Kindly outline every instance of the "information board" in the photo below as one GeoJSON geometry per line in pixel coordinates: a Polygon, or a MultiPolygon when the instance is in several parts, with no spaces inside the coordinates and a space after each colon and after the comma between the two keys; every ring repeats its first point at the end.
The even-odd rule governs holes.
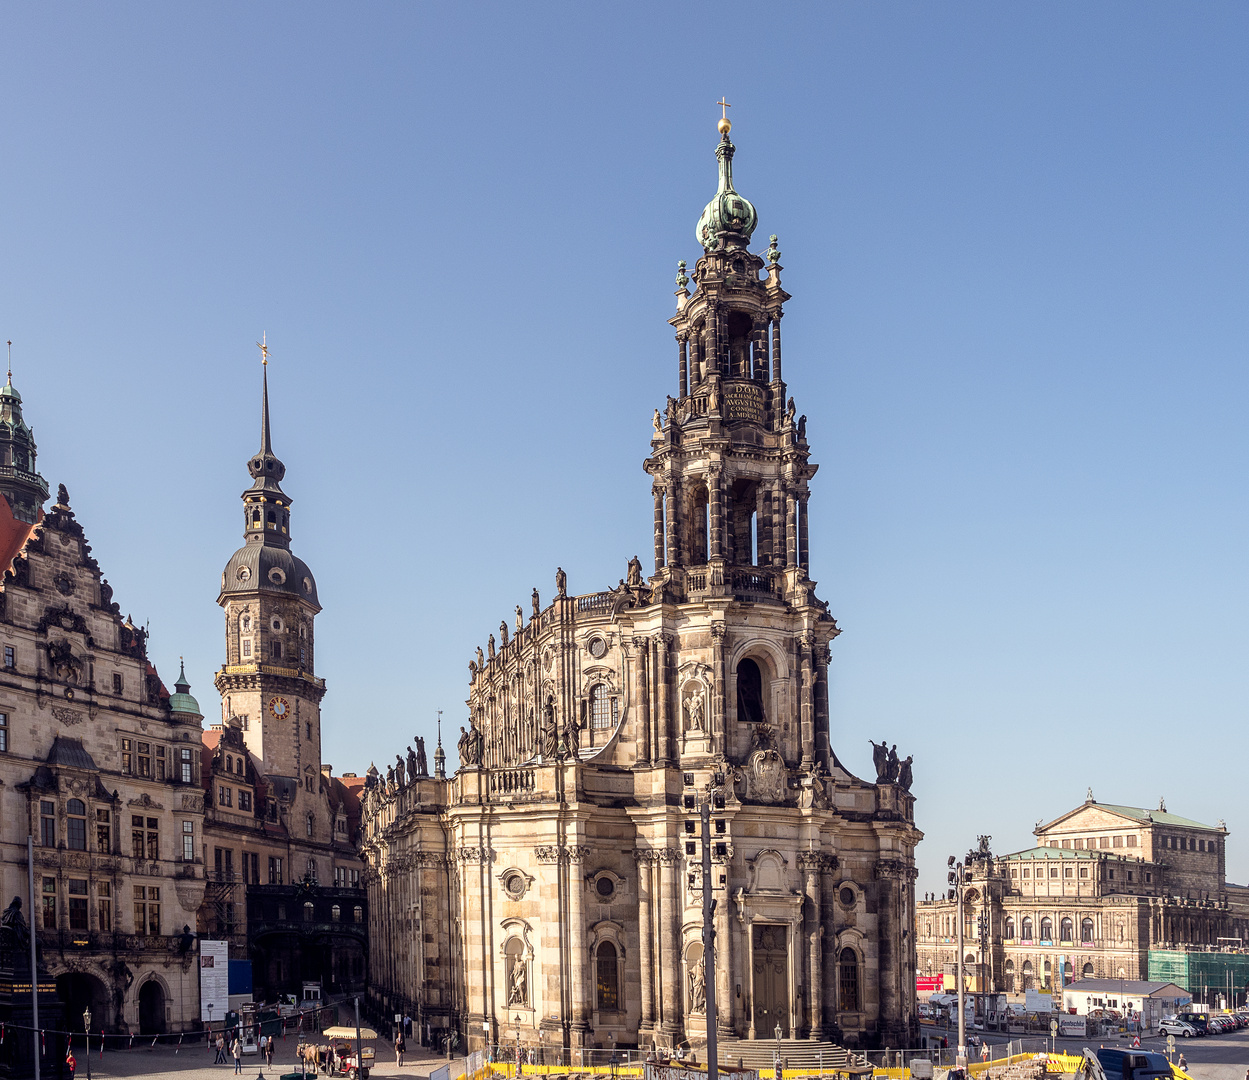
{"type": "Polygon", "coordinates": [[[228,942],[223,940],[200,940],[200,983],[201,1021],[224,1021],[229,1006],[229,975],[228,942]]]}

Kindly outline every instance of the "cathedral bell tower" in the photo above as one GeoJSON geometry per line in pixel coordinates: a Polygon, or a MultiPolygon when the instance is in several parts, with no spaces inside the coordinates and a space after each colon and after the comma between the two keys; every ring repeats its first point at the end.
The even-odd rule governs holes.
{"type": "Polygon", "coordinates": [[[314,618],[320,610],[315,581],[309,567],[290,552],[290,500],[280,486],[286,468],[272,450],[267,381],[267,347],[263,351],[261,446],[247,464],[254,483],[243,492],[245,544],[232,555],[223,573],[218,602],[225,612],[227,658],[214,680],[222,698],[223,725],[241,727],[247,748],[259,759],[264,774],[272,781],[279,806],[289,813],[294,805],[316,799],[321,773],[321,730],[319,704],[325,692],[324,681],[315,677],[314,618]]]}
{"type": "Polygon", "coordinates": [[[730,122],[722,118],[717,149],[719,187],[697,222],[696,236],[704,251],[691,274],[697,291],[691,296],[685,262],[679,263],[676,315],[671,319],[678,345],[678,396],[668,398],[665,414],[655,413],[651,455],[645,465],[653,479],[655,576],[673,597],[761,592],[792,603],[812,602],[807,531],[808,485],[818,466],[809,463],[805,417],[797,418],[782,375],[780,325],[788,295],[781,287],[780,253],[774,235],[764,257],[747,249],[758,219],[754,206],[734,190],[732,168],[735,147],[729,138],[730,122]]]}

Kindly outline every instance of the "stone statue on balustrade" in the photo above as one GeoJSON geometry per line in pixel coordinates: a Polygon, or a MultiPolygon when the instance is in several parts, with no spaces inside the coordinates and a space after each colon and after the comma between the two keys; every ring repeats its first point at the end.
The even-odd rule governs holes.
{"type": "Polygon", "coordinates": [[[424,777],[428,775],[428,767],[424,737],[417,736],[415,740],[416,744],[416,759],[417,775],[424,777]]]}
{"type": "Polygon", "coordinates": [[[540,612],[540,599],[539,592],[536,585],[532,591],[531,598],[532,614],[535,618],[539,616],[540,612]]]}
{"type": "Polygon", "coordinates": [[[627,582],[630,587],[636,587],[641,585],[642,579],[642,567],[639,559],[636,554],[628,561],[628,569],[627,582]]]}
{"type": "Polygon", "coordinates": [[[909,755],[900,763],[898,782],[905,791],[910,791],[913,781],[912,765],[913,757],[909,755]]]}
{"type": "Polygon", "coordinates": [[[419,775],[421,775],[418,765],[417,755],[410,745],[407,750],[406,762],[407,766],[407,783],[410,785],[415,783],[419,775]]]}
{"type": "Polygon", "coordinates": [[[556,586],[558,596],[563,597],[567,595],[566,588],[566,574],[561,567],[557,567],[556,574],[556,586]]]}

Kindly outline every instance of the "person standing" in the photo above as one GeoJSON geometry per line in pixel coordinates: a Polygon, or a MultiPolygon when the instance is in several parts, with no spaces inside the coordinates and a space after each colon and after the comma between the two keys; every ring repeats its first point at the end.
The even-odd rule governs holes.
{"type": "Polygon", "coordinates": [[[266,1036],[265,1051],[266,1064],[270,1067],[272,1067],[275,1045],[275,1040],[273,1036],[266,1036]]]}
{"type": "Polygon", "coordinates": [[[235,1033],[231,1046],[231,1053],[234,1059],[235,1071],[235,1075],[241,1075],[241,1059],[242,1053],[240,1037],[235,1033]]]}
{"type": "Polygon", "coordinates": [[[396,1061],[398,1067],[403,1067],[403,1057],[406,1047],[402,1024],[397,1027],[395,1042],[396,1061]]]}

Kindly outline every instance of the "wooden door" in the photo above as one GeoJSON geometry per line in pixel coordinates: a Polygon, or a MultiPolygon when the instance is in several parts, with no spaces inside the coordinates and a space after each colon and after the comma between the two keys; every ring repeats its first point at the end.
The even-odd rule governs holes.
{"type": "Polygon", "coordinates": [[[771,1039],[775,1037],[775,1029],[779,1022],[783,1037],[790,1036],[788,955],[787,926],[757,925],[753,927],[753,982],[752,997],[756,1038],[771,1039]]]}

